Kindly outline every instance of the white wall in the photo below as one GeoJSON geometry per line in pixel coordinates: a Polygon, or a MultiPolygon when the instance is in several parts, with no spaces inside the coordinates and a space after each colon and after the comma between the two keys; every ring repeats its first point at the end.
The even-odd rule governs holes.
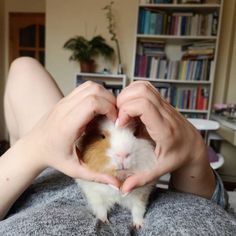
{"type": "MultiPolygon", "coordinates": [[[[79,67],[77,63],[68,61],[71,52],[62,48],[64,43],[70,38],[76,35],[82,35],[90,38],[96,34],[101,34],[106,39],[109,44],[115,48],[115,43],[110,41],[110,36],[107,29],[107,22],[103,8],[103,7],[111,1],[105,0],[96,1],[92,0],[72,0],[68,1],[60,0],[48,0],[46,3],[46,23],[47,27],[46,32],[46,67],[56,80],[65,94],[69,93],[75,86],[75,74],[79,71],[79,67]]],[[[137,6],[138,2],[137,0],[115,0],[113,6],[115,17],[117,24],[117,36],[119,40],[121,48],[122,60],[127,68],[126,73],[130,75],[132,70],[132,66],[134,45],[134,40],[136,25],[137,6]]]]}
{"type": "MultiPolygon", "coordinates": [[[[236,103],[236,25],[234,20],[234,32],[232,40],[233,44],[231,49],[232,54],[230,66],[229,77],[229,81],[226,93],[226,99],[227,103],[236,103]]],[[[235,9],[235,17],[236,15],[236,7],[235,9]]]]}
{"type": "Polygon", "coordinates": [[[221,33],[219,43],[218,59],[217,61],[215,79],[213,103],[226,103],[230,101],[236,103],[236,95],[232,101],[232,95],[231,91],[236,90],[236,83],[235,78],[230,78],[235,71],[235,63],[236,65],[235,55],[232,54],[233,50],[235,52],[236,42],[233,38],[236,33],[235,21],[236,15],[236,0],[224,0],[224,5],[222,18],[221,33]],[[230,94],[228,97],[228,90],[230,94]]]}

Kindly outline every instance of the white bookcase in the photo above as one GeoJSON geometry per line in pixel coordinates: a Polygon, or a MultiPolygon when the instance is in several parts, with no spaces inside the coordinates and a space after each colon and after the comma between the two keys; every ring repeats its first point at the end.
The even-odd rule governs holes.
{"type": "Polygon", "coordinates": [[[174,0],[169,3],[156,3],[168,1],[140,0],[137,12],[137,29],[135,37],[135,42],[133,72],[133,76],[132,80],[144,80],[149,81],[155,85],[163,96],[178,110],[187,117],[198,118],[209,118],[210,116],[212,98],[217,60],[218,48],[220,33],[221,20],[223,5],[223,0],[198,1],[202,3],[178,3],[183,1],[174,0]],[[205,50],[206,54],[196,53],[196,48],[205,50]],[[163,51],[161,50],[155,54],[155,48],[161,48],[163,45],[163,51]],[[191,50],[195,50],[195,54],[190,54],[191,50]],[[210,56],[206,57],[207,52],[210,56]],[[212,53],[209,53],[209,47],[212,53]],[[187,51],[188,57],[185,56],[187,51]]]}
{"type": "Polygon", "coordinates": [[[77,73],[76,76],[76,86],[77,86],[82,83],[89,80],[99,83],[100,83],[106,88],[112,92],[116,95],[127,85],[127,76],[124,74],[110,74],[92,73],[77,73]]]}

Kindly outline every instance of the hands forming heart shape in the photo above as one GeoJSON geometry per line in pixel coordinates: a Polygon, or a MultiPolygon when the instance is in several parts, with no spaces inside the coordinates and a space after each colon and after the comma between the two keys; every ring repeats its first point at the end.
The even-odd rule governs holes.
{"type": "Polygon", "coordinates": [[[129,192],[136,187],[141,186],[167,173],[172,173],[172,185],[177,189],[181,191],[194,193],[204,196],[208,196],[212,189],[207,187],[214,177],[208,162],[206,145],[198,131],[179,113],[165,100],[161,97],[156,88],[148,82],[140,81],[132,83],[127,87],[115,98],[111,93],[101,86],[92,82],[87,82],[76,88],[72,93],[65,97],[56,105],[52,111],[44,116],[28,136],[38,145],[40,165],[44,168],[50,166],[72,177],[85,179],[110,184],[115,186],[125,193],[129,192]],[[119,118],[119,126],[123,127],[132,119],[138,117],[145,126],[150,136],[155,143],[155,153],[157,157],[157,162],[155,167],[150,171],[143,171],[130,176],[126,179],[122,185],[115,177],[95,172],[89,169],[78,157],[79,153],[76,152],[75,143],[85,130],[88,123],[97,115],[104,115],[114,122],[119,118]]]}

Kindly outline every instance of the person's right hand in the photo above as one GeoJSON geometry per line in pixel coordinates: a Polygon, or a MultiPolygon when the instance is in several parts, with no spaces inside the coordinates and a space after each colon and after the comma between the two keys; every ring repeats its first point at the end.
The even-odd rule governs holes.
{"type": "Polygon", "coordinates": [[[116,104],[116,98],[102,86],[92,82],[86,82],[78,87],[70,94],[62,99],[49,113],[45,115],[33,129],[33,130],[24,137],[21,142],[24,142],[30,150],[35,161],[43,168],[50,166],[74,178],[81,178],[94,181],[107,183],[119,187],[119,183],[117,179],[111,176],[94,172],[86,167],[86,165],[81,161],[79,152],[75,147],[76,140],[81,136],[84,131],[86,126],[96,115],[101,114],[105,115],[110,119],[115,122],[117,117],[116,104]]]}

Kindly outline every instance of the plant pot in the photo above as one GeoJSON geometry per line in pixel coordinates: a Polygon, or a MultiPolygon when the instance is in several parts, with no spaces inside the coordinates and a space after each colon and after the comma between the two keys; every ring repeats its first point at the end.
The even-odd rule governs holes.
{"type": "Polygon", "coordinates": [[[94,63],[94,61],[92,60],[88,61],[80,61],[80,68],[81,72],[89,73],[93,73],[95,68],[94,63]]]}

